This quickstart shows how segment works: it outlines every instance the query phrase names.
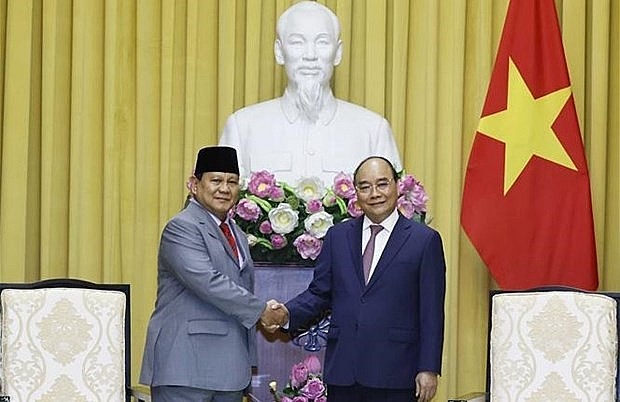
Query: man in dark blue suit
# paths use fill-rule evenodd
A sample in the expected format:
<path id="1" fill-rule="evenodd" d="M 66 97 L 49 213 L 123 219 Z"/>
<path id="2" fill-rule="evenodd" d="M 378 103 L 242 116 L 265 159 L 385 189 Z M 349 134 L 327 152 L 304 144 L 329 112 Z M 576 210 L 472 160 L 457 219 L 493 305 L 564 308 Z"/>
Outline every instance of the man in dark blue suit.
<path id="1" fill-rule="evenodd" d="M 329 330 L 324 368 L 324 379 L 328 387 L 329 402 L 393 402 L 430 401 L 435 394 L 441 367 L 444 323 L 445 263 L 441 238 L 438 232 L 425 225 L 414 222 L 401 215 L 397 209 L 397 173 L 389 161 L 381 157 L 370 157 L 361 162 L 353 175 L 359 205 L 364 212 L 364 216 L 341 223 L 331 228 L 326 235 L 321 253 L 317 260 L 313 279 L 308 289 L 284 305 L 289 311 L 288 329 L 293 331 L 307 323 L 324 311 L 331 310 L 331 325 Z"/>

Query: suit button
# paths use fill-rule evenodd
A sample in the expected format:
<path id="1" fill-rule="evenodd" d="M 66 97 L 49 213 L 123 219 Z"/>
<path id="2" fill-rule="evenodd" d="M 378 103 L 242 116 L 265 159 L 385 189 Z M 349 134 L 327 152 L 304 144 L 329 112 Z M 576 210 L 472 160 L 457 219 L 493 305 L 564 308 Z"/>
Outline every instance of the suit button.
<path id="1" fill-rule="evenodd" d="M 361 304 L 365 304 L 366 303 L 366 299 L 362 297 L 360 301 L 361 301 Z"/>

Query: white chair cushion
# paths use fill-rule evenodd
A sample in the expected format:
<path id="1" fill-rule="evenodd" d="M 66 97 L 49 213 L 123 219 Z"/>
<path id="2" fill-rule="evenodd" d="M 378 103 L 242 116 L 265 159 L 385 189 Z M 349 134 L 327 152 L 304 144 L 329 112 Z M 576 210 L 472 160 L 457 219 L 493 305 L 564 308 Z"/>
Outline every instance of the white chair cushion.
<path id="1" fill-rule="evenodd" d="M 567 291 L 547 291 L 542 292 L 506 293 L 495 294 L 492 300 L 492 323 L 490 341 L 490 364 L 491 376 L 490 393 L 492 401 L 536 402 L 557 402 L 614 401 L 617 353 L 616 301 L 604 295 Z"/>
<path id="2" fill-rule="evenodd" d="M 47 288 L 43 289 L 4 289 L 1 295 L 2 313 L 1 319 L 2 337 L 2 394 L 11 396 L 11 402 L 62 401 L 125 401 L 125 344 L 124 336 L 125 296 L 124 292 L 71 288 Z"/>

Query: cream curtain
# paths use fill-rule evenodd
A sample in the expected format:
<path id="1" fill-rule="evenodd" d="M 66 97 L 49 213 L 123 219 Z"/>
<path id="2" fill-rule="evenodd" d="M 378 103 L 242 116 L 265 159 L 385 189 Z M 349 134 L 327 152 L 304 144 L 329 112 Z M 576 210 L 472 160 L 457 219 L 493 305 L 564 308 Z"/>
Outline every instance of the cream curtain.
<path id="1" fill-rule="evenodd" d="M 215 144 L 226 117 L 239 107 L 280 95 L 285 81 L 282 69 L 273 62 L 274 25 L 278 16 L 292 1 L 283 0 L 0 0 L 0 157 L 0 281 L 16 282 L 68 276 L 106 282 L 132 283 L 133 377 L 137 379 L 146 324 L 153 307 L 156 284 L 156 256 L 160 232 L 166 221 L 181 208 L 185 195 L 184 185 L 198 147 Z M 345 51 L 343 63 L 335 70 L 334 85 L 336 95 L 384 114 L 391 123 L 407 170 L 423 181 L 430 198 L 431 225 L 442 233 L 448 264 L 447 313 L 444 370 L 437 399 L 484 388 L 485 375 L 488 290 L 494 286 L 482 262 L 461 229 L 459 220 L 463 173 L 483 103 L 508 0 L 326 0 L 340 18 Z M 577 109 L 590 167 L 601 290 L 620 290 L 619 120 L 619 2 L 615 0 L 556 0 Z"/>

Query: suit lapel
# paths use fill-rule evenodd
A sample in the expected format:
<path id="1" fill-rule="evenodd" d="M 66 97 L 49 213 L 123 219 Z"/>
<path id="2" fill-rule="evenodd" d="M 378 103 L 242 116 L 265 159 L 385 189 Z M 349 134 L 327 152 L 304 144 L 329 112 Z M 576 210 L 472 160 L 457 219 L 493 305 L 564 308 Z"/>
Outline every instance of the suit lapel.
<path id="1" fill-rule="evenodd" d="M 239 268 L 239 261 L 238 257 L 234 255 L 232 248 L 226 239 L 223 233 L 209 214 L 204 208 L 192 202 L 190 202 L 187 207 L 196 217 L 202 228 L 203 235 L 216 239 L 220 242 L 226 251 L 227 255 L 234 261 L 235 265 Z M 239 238 L 236 230 L 236 225 L 231 225 L 234 232 L 235 230 L 235 237 Z"/>
<path id="2" fill-rule="evenodd" d="M 390 266 L 391 262 L 406 242 L 410 235 L 411 222 L 402 216 L 400 214 L 397 222 L 391 234 L 378 262 L 367 286 L 366 290 L 370 289 L 380 278 Z"/>
<path id="3" fill-rule="evenodd" d="M 363 270 L 361 249 L 362 239 L 363 216 L 351 221 L 351 229 L 348 234 L 347 242 L 349 247 L 349 251 L 353 262 L 352 266 L 354 270 L 354 274 L 363 288 L 365 285 Z"/>
<path id="4" fill-rule="evenodd" d="M 237 224 L 231 218 L 231 227 L 234 234 L 239 252 L 242 258 L 243 264 L 239 266 L 239 258 L 233 254 L 233 251 L 227 241 L 225 242 L 227 246 L 227 251 L 229 251 L 229 255 L 232 257 L 234 256 L 234 259 L 239 267 L 242 270 L 248 266 L 248 262 L 250 257 L 249 252 L 249 248 L 246 248 L 246 242 L 242 242 L 241 239 L 245 238 L 245 234 Z"/>

